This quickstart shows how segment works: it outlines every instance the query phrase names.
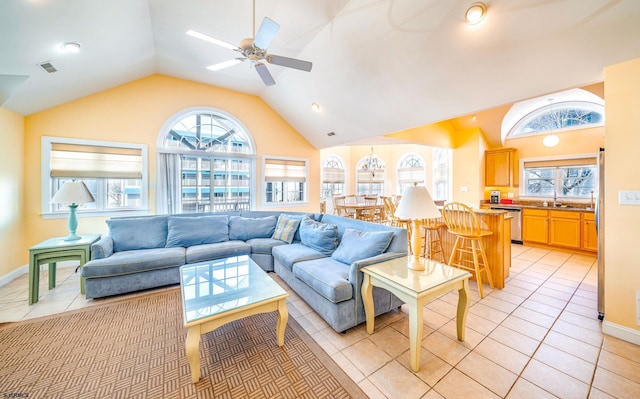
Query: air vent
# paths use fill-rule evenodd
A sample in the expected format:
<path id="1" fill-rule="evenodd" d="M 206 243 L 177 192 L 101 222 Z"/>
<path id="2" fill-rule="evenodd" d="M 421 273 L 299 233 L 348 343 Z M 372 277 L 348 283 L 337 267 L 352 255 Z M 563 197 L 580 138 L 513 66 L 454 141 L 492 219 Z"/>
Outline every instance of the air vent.
<path id="1" fill-rule="evenodd" d="M 48 61 L 40 63 L 37 65 L 46 72 L 48 73 L 52 73 L 57 72 L 57 69 Z"/>
<path id="2" fill-rule="evenodd" d="M 330 136 L 335 136 L 336 134 L 336 133 L 332 131 L 332 132 L 327 133 L 327 136 L 332 137 Z"/>

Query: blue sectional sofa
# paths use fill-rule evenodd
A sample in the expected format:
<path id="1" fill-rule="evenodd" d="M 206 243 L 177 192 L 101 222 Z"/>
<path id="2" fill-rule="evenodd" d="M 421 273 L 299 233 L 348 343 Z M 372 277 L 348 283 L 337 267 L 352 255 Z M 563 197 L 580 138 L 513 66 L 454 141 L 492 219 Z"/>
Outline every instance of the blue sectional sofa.
<path id="1" fill-rule="evenodd" d="M 107 221 L 110 233 L 92 245 L 92 259 L 81 268 L 81 276 L 85 281 L 86 298 L 99 298 L 179 283 L 179 267 L 186 264 L 240 255 L 248 255 L 267 272 L 275 272 L 339 333 L 366 321 L 361 296 L 362 266 L 407 255 L 407 233 L 405 229 L 390 227 L 332 215 L 287 212 L 249 211 L 199 214 L 162 215 L 143 217 L 113 218 Z M 387 291 L 376 287 L 374 291 L 374 305 L 377 316 L 401 305 L 401 301 Z"/>

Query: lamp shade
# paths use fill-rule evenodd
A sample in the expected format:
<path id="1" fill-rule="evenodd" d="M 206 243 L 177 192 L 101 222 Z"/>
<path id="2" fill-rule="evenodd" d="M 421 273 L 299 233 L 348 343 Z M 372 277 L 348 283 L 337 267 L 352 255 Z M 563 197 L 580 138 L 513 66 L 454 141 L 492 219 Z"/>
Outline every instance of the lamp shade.
<path id="1" fill-rule="evenodd" d="M 394 215 L 400 219 L 413 220 L 430 219 L 437 218 L 441 216 L 439 209 L 436 206 L 427 190 L 424 186 L 418 186 L 414 185 L 409 187 L 405 190 Z"/>
<path id="2" fill-rule="evenodd" d="M 83 181 L 67 181 L 49 202 L 53 204 L 81 204 L 96 201 L 86 186 Z"/>

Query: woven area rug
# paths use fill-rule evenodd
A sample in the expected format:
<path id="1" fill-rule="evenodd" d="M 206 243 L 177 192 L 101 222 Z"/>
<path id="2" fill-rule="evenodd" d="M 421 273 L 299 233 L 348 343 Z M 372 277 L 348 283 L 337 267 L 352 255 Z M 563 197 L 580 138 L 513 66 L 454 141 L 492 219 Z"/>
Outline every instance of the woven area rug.
<path id="1" fill-rule="evenodd" d="M 201 379 L 197 384 L 192 383 L 184 346 L 187 332 L 183 325 L 180 290 L 176 288 L 120 301 L 107 303 L 57 315 L 0 326 L 0 397 L 56 398 L 327 398 L 367 397 L 359 388 L 290 316 L 286 330 L 284 347 L 277 347 L 275 312 L 257 315 L 233 322 L 203 336 L 200 343 Z"/>

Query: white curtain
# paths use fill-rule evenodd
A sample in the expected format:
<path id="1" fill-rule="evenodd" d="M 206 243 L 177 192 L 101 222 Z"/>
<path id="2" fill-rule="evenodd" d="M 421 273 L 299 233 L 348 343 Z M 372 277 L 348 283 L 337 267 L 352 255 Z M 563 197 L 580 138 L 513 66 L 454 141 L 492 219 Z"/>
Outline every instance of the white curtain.
<path id="1" fill-rule="evenodd" d="M 181 197 L 180 193 L 181 187 L 181 181 L 180 154 L 158 153 L 157 173 L 156 204 L 158 214 L 170 214 L 181 213 Z"/>

